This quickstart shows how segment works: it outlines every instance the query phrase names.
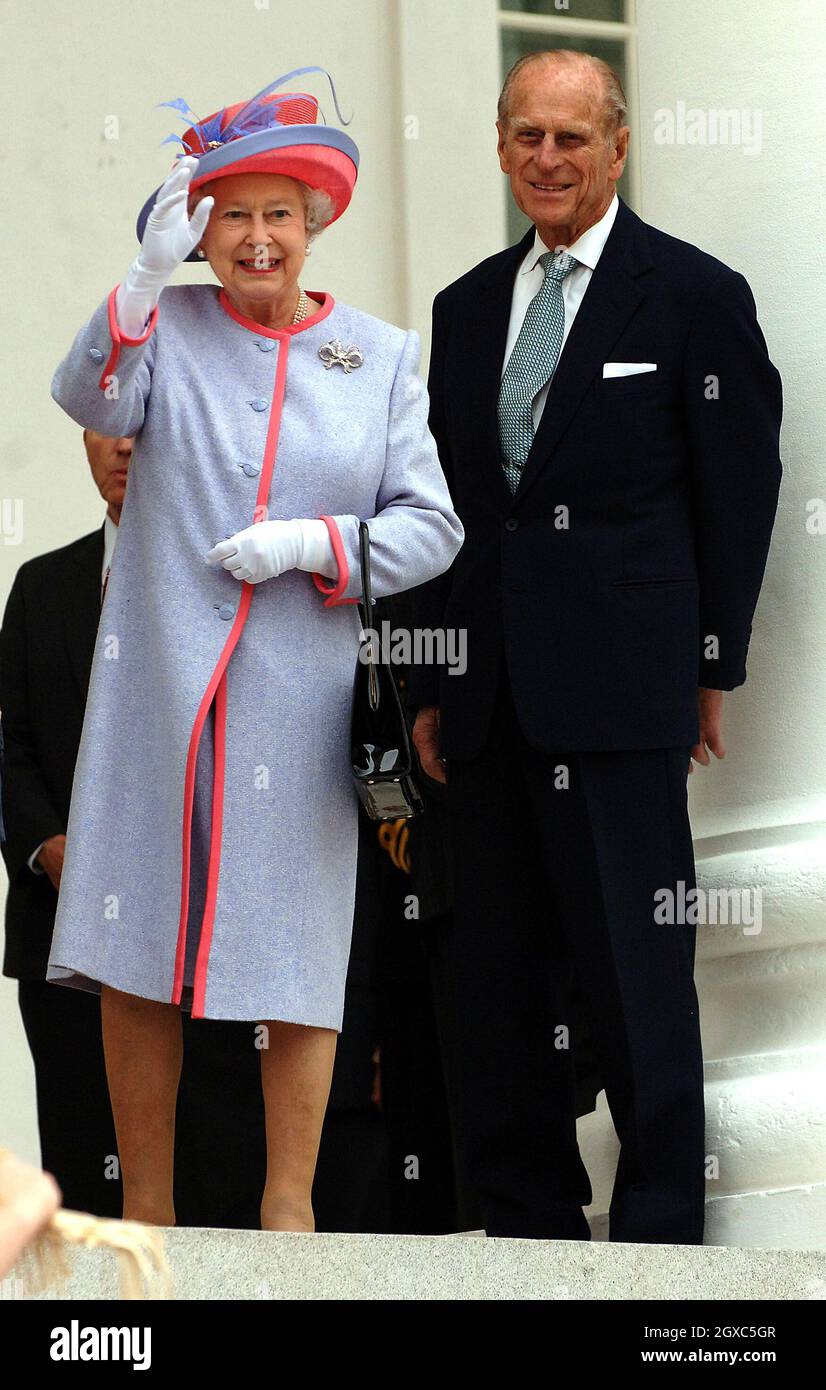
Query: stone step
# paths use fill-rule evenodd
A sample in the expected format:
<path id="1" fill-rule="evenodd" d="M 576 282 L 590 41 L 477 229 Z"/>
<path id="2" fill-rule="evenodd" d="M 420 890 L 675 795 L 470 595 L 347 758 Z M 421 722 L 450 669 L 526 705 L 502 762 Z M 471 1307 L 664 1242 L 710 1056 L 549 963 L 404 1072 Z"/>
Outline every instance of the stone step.
<path id="1" fill-rule="evenodd" d="M 698 1299 L 817 1300 L 826 1299 L 826 1252 L 812 1250 L 752 1249 L 486 1238 L 473 1233 L 457 1236 L 418 1236 L 307 1234 L 168 1228 L 163 1233 L 176 1298 L 190 1300 L 582 1300 Z M 61 1290 L 37 1297 L 104 1300 L 119 1297 L 117 1267 L 112 1252 L 86 1249 L 71 1252 L 71 1276 Z M 23 1297 L 20 1266 L 3 1283 L 3 1297 Z"/>

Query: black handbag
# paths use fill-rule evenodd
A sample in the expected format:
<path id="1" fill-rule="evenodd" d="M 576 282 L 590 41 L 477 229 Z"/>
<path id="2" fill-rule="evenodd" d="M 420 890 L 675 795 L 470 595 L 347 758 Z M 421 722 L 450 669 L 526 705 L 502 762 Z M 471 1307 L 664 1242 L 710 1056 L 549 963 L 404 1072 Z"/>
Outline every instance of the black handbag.
<path id="1" fill-rule="evenodd" d="M 363 632 L 354 680 L 351 722 L 351 761 L 354 784 L 370 818 L 379 821 L 414 817 L 423 810 L 423 802 L 414 778 L 414 755 L 410 729 L 391 665 L 380 645 L 377 658 L 374 643 L 366 633 L 371 628 L 373 604 L 370 577 L 370 545 L 368 524 L 362 521 L 359 528 L 362 599 L 359 608 Z"/>

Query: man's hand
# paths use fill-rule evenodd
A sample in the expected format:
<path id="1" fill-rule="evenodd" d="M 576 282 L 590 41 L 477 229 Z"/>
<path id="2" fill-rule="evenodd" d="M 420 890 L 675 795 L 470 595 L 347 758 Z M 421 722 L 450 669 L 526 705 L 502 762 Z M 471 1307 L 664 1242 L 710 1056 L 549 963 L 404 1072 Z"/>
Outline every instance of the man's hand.
<path id="1" fill-rule="evenodd" d="M 434 706 L 420 708 L 415 720 L 413 730 L 413 740 L 424 773 L 433 780 L 445 784 L 447 780 L 444 763 L 439 754 L 439 743 L 440 709 Z"/>
<path id="2" fill-rule="evenodd" d="M 706 766 L 710 763 L 709 750 L 720 760 L 726 755 L 722 735 L 723 691 L 699 687 L 698 694 L 700 740 L 691 750 L 691 759 Z M 689 762 L 689 772 L 693 771 L 693 762 Z"/>
<path id="3" fill-rule="evenodd" d="M 65 852 L 66 837 L 64 833 L 48 838 L 41 848 L 36 861 L 48 876 L 56 891 L 59 891 Z"/>

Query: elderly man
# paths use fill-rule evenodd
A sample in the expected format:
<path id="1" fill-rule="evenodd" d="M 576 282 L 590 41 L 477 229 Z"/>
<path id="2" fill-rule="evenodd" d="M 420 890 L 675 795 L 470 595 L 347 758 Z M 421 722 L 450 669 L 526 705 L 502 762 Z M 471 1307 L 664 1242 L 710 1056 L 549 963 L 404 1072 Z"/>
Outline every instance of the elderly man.
<path id="1" fill-rule="evenodd" d="M 779 489 L 781 391 L 744 277 L 715 258 L 642 222 L 615 193 L 629 142 L 624 95 L 616 73 L 594 57 L 556 50 L 528 56 L 510 70 L 499 105 L 498 152 L 515 200 L 534 224 L 521 243 L 478 265 L 435 298 L 431 376 L 431 426 L 467 540 L 450 573 L 420 590 L 424 625 L 467 628 L 468 667 L 461 677 L 421 667 L 410 684 L 417 715 L 414 736 L 426 773 L 447 783 L 455 861 L 456 1009 L 462 1057 L 461 1128 L 470 1178 L 481 1196 L 488 1235 L 587 1239 L 591 1186 L 577 1146 L 567 1006 L 572 977 L 582 989 L 621 1150 L 610 1209 L 611 1240 L 702 1243 L 704 1203 L 704 1119 L 701 1038 L 693 973 L 695 930 L 692 921 L 663 922 L 656 909 L 669 889 L 677 903 L 695 881 L 685 784 L 692 764 L 723 756 L 722 692 L 743 684 L 752 618 L 761 585 Z"/>

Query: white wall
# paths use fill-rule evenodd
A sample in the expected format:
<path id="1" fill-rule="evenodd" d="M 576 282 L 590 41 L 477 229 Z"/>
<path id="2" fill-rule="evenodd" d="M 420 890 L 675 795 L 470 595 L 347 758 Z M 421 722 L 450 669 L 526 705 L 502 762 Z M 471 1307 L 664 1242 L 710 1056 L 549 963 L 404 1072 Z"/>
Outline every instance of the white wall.
<path id="1" fill-rule="evenodd" d="M 724 6 L 712 0 L 638 0 L 643 216 L 653 224 L 702 247 L 745 274 L 752 288 L 770 351 L 784 381 L 785 401 L 782 449 L 785 471 L 779 516 L 751 648 L 748 683 L 730 699 L 730 747 L 723 775 L 704 778 L 694 790 L 696 828 L 702 832 L 823 817 L 826 804 L 826 720 L 821 715 L 826 676 L 826 629 L 821 616 L 826 538 L 806 534 L 806 501 L 824 494 L 822 451 L 826 419 L 823 377 L 826 286 L 823 227 L 826 210 L 820 137 L 826 123 L 826 10 L 821 0 L 728 0 Z M 757 110 L 763 119 L 761 149 L 752 155 L 735 146 L 654 144 L 654 113 L 683 99 L 688 107 Z"/>

